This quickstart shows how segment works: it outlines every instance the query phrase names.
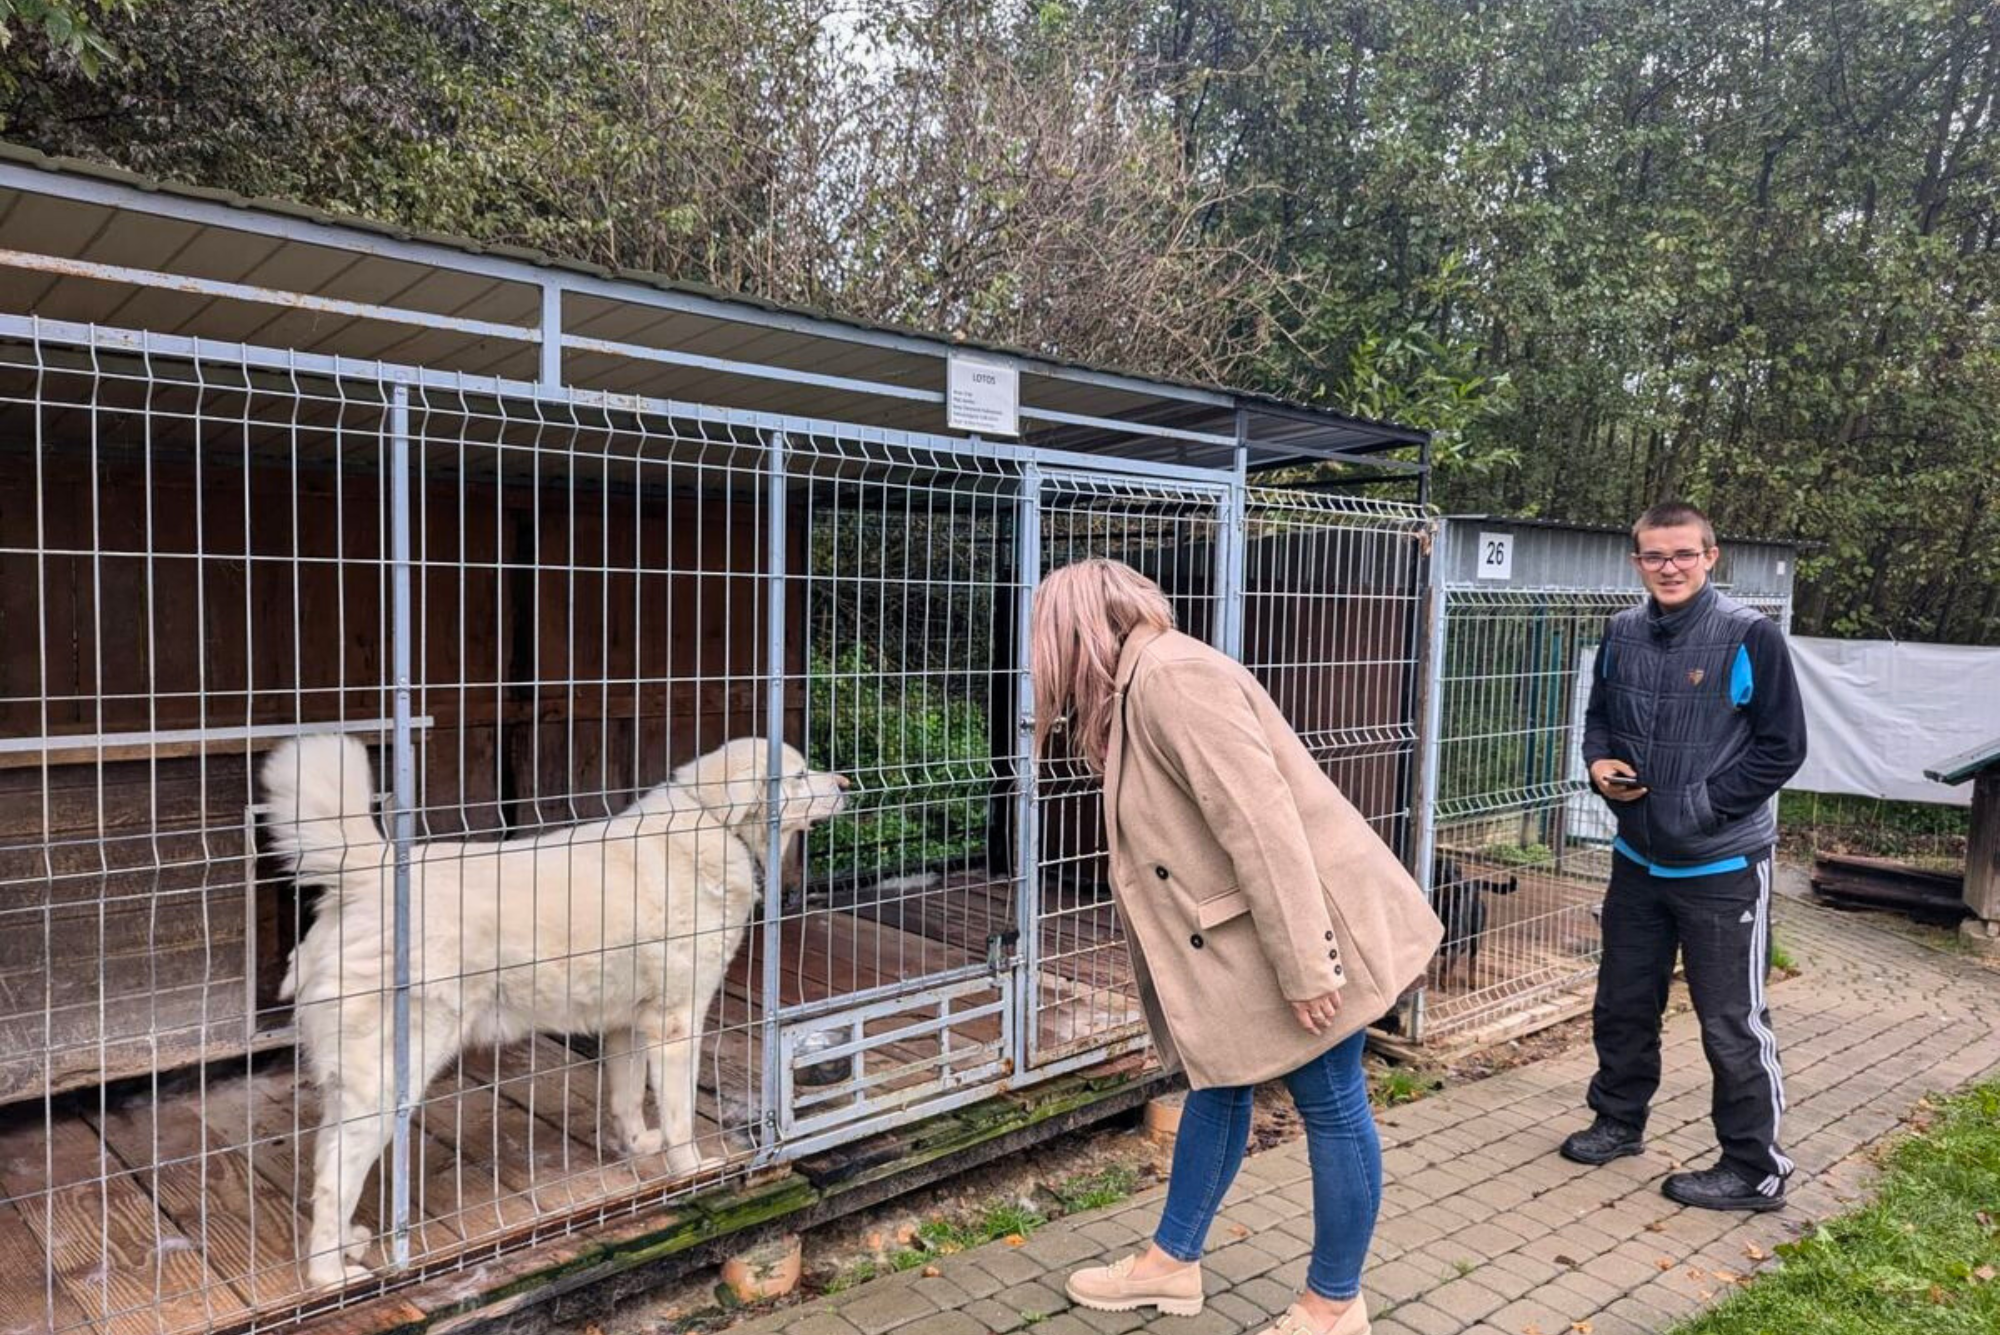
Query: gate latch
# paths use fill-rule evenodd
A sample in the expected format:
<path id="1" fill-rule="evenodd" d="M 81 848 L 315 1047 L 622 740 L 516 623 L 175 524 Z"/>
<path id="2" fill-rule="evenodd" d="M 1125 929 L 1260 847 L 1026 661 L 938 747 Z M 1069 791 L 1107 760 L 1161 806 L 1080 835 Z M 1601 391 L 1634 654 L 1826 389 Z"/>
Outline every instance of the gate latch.
<path id="1" fill-rule="evenodd" d="M 989 934 L 986 963 L 990 973 L 997 975 L 1007 971 L 1013 961 L 1015 948 L 1019 944 L 1020 931 L 1016 928 Z"/>

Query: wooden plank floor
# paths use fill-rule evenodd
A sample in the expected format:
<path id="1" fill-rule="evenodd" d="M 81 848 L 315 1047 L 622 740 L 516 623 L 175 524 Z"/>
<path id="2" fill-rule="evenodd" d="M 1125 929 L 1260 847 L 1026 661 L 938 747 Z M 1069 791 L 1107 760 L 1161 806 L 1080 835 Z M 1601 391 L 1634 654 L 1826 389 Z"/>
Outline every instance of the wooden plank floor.
<path id="1" fill-rule="evenodd" d="M 101 1335 L 180 1335 L 283 1313 L 307 1298 L 299 1255 L 307 1232 L 317 1094 L 299 1079 L 288 1053 L 271 1053 L 254 1066 L 162 1079 L 156 1093 L 80 1094 L 57 1100 L 52 1121 L 35 1102 L 0 1112 L 0 1274 L 0 1330 Z M 497 1051 L 467 1051 L 427 1092 L 413 1124 L 412 1257 L 433 1263 L 538 1225 L 674 1187 L 663 1153 L 631 1160 L 613 1150 L 604 1108 L 603 1070 L 593 1042 L 544 1036 Z M 983 961 L 986 923 L 1005 921 L 1006 905 L 979 900 L 957 920 L 934 905 L 921 915 L 868 915 L 818 909 L 783 924 L 778 971 L 781 1001 L 791 1007 Z M 711 1164 L 750 1155 L 762 1060 L 761 935 L 753 930 L 710 1011 L 700 1067 L 696 1139 Z M 947 1059 L 937 1034 L 893 1040 L 871 1054 L 863 1072 L 900 1071 L 882 1089 L 930 1078 Z M 384 1172 L 372 1173 L 354 1218 L 376 1238 L 365 1263 L 381 1266 L 389 1207 Z M 998 1016 L 951 1023 L 951 1065 L 1002 1037 Z M 910 1019 L 893 1013 L 863 1026 L 870 1035 L 889 1034 Z M 1050 974 L 1042 993 L 1077 982 Z M 997 989 L 971 995 L 961 1006 L 1000 997 Z"/>

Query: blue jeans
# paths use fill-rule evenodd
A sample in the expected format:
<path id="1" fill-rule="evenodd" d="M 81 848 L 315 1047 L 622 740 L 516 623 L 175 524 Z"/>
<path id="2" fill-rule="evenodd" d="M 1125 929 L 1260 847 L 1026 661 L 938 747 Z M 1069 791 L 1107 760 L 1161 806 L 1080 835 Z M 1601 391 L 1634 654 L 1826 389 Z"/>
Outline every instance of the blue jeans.
<path id="1" fill-rule="evenodd" d="M 1304 1125 L 1313 1187 L 1314 1243 L 1305 1284 L 1311 1291 L 1334 1302 L 1355 1298 L 1382 1196 L 1381 1153 L 1361 1061 L 1365 1035 L 1358 1033 L 1284 1078 Z M 1186 1263 L 1200 1259 L 1208 1230 L 1242 1162 L 1251 1125 L 1252 1087 L 1217 1087 L 1189 1092 L 1183 1109 L 1165 1207 L 1153 1239 L 1163 1252 Z"/>

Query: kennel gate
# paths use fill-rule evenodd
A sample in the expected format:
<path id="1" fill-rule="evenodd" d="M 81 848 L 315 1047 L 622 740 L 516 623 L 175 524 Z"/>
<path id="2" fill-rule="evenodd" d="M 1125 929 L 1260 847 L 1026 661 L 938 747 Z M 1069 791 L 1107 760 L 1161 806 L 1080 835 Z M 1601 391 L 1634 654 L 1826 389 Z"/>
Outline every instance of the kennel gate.
<path id="1" fill-rule="evenodd" d="M 1422 859 L 1434 900 L 1476 882 L 1514 883 L 1510 895 L 1483 894 L 1486 917 L 1476 976 L 1463 953 L 1424 990 L 1417 1018 L 1418 1037 L 1434 1041 L 1549 1022 L 1587 1005 L 1601 952 L 1597 916 L 1611 869 L 1612 819 L 1591 787 L 1579 752 L 1592 665 L 1606 620 L 1645 596 L 1629 560 L 1629 532 L 1476 515 L 1445 520 L 1436 570 L 1443 615 L 1435 623 L 1436 692 L 1428 725 L 1436 854 Z M 1788 626 L 1796 552 L 1792 544 L 1724 538 L 1713 581 L 1725 593 Z"/>

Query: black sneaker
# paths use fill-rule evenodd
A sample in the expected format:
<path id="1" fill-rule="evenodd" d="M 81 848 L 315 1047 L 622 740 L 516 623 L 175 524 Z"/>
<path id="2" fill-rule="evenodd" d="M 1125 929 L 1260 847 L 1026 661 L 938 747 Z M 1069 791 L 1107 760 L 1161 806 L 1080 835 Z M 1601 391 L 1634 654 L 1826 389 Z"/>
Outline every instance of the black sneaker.
<path id="1" fill-rule="evenodd" d="M 1640 1154 L 1643 1150 L 1643 1135 L 1640 1129 L 1600 1114 L 1590 1127 L 1566 1137 L 1558 1152 L 1565 1158 L 1574 1162 L 1595 1166 L 1604 1164 L 1620 1157 Z"/>
<path id="2" fill-rule="evenodd" d="M 1784 1179 L 1773 1176 L 1761 1185 L 1749 1181 L 1735 1169 L 1723 1162 L 1708 1169 L 1694 1172 L 1671 1174 L 1662 1181 L 1661 1191 L 1666 1197 L 1683 1205 L 1710 1210 L 1759 1212 L 1780 1209 L 1786 1202 Z"/>

